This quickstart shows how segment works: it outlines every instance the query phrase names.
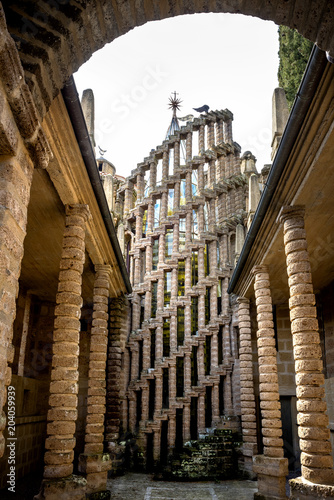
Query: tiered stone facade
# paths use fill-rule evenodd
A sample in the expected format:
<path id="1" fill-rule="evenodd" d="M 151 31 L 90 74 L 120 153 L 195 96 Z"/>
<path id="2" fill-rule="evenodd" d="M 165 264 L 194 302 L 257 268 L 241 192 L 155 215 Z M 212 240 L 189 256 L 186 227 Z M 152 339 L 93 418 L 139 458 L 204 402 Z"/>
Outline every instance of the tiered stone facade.
<path id="1" fill-rule="evenodd" d="M 231 380 L 234 364 L 231 347 L 235 339 L 231 339 L 231 312 L 227 290 L 229 278 L 234 265 L 238 248 L 242 247 L 248 188 L 248 176 L 241 173 L 240 147 L 232 140 L 232 114 L 227 110 L 207 113 L 193 120 L 172 135 L 134 170 L 117 197 L 124 200 L 125 238 L 132 243 L 129 253 L 131 282 L 133 286 L 132 307 L 127 353 L 129 369 L 127 395 L 128 402 L 123 413 L 123 427 L 136 434 L 140 447 L 156 462 L 161 461 L 163 452 L 172 452 L 176 446 L 205 432 L 207 428 L 228 426 L 228 420 L 235 415 Z M 132 207 L 131 182 L 136 189 L 138 202 Z"/>

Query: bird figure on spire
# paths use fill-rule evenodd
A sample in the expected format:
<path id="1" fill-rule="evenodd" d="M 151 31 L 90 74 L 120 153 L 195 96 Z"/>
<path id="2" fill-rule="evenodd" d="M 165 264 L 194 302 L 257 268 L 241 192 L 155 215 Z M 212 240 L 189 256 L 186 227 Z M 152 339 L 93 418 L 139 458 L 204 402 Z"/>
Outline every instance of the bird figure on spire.
<path id="1" fill-rule="evenodd" d="M 207 105 L 203 105 L 202 107 L 196 108 L 192 108 L 196 111 L 200 113 L 203 112 L 207 113 L 209 111 L 210 107 Z"/>

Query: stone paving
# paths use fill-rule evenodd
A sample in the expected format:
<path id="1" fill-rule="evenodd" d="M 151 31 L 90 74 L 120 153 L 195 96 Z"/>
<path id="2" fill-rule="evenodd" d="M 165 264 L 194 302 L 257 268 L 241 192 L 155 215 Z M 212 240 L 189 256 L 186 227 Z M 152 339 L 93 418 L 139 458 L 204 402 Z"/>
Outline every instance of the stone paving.
<path id="1" fill-rule="evenodd" d="M 252 500 L 257 489 L 257 482 L 248 480 L 239 481 L 235 480 L 231 480 L 218 482 L 180 482 L 154 481 L 151 474 L 129 473 L 126 475 L 108 480 L 108 488 L 111 492 L 111 498 L 114 500 L 213 500 Z"/>

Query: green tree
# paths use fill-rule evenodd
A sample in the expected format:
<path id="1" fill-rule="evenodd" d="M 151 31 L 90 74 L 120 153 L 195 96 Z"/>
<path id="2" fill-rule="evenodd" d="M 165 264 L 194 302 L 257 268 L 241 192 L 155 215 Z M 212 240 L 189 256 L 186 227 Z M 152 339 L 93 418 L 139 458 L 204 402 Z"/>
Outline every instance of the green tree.
<path id="1" fill-rule="evenodd" d="M 296 31 L 284 26 L 280 26 L 278 30 L 279 36 L 279 59 L 278 78 L 279 84 L 285 91 L 289 109 L 291 109 L 292 105 L 300 83 L 313 45 L 313 43 L 305 38 Z"/>

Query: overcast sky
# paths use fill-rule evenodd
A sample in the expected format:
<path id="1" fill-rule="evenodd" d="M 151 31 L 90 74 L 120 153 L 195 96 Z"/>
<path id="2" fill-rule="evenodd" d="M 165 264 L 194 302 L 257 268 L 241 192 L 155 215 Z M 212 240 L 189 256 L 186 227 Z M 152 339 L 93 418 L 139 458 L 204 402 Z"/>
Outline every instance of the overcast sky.
<path id="1" fill-rule="evenodd" d="M 84 89 L 91 88 L 95 96 L 95 136 L 97 145 L 107 152 L 103 155 L 115 165 L 117 174 L 126 176 L 155 148 L 163 142 L 172 114 L 168 107 L 168 98 L 175 90 L 183 102 L 178 116 L 183 117 L 188 114 L 199 115 L 192 109 L 207 104 L 211 110 L 228 109 L 234 114 L 233 138 L 241 147 L 243 152 L 250 150 L 258 158 L 257 167 L 260 172 L 264 164 L 270 163 L 271 123 L 271 106 L 273 89 L 277 87 L 278 53 L 278 28 L 274 23 L 247 16 L 227 14 L 195 14 L 146 24 L 117 39 L 94 54 L 91 58 L 74 76 L 80 98 Z"/>

